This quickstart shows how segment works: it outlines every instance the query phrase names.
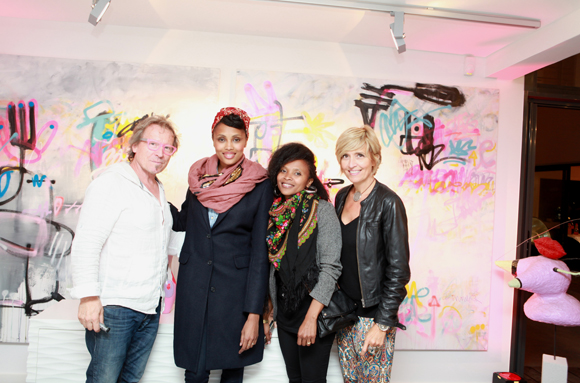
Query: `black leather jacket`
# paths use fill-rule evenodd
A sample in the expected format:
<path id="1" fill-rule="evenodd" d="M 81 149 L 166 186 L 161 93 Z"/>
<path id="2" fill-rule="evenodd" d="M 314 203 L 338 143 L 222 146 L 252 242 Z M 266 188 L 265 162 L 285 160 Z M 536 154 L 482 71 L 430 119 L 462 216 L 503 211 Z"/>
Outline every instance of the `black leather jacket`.
<path id="1" fill-rule="evenodd" d="M 410 279 L 408 235 L 406 211 L 401 199 L 391 189 L 377 181 L 371 193 L 362 201 L 357 232 L 357 255 L 363 307 L 370 307 L 379 304 L 375 318 L 375 322 L 392 327 L 396 326 L 405 329 L 399 322 L 397 313 L 400 305 L 407 293 L 405 287 Z M 335 199 L 335 209 L 340 218 L 348 193 L 352 186 L 341 188 Z M 343 269 L 343 273 L 349 272 Z"/>

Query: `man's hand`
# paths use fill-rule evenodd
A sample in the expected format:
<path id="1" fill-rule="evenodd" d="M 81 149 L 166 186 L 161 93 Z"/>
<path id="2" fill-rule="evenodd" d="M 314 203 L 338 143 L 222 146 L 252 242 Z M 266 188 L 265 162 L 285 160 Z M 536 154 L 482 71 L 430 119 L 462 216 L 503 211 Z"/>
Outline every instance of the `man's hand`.
<path id="1" fill-rule="evenodd" d="M 82 298 L 79 306 L 78 315 L 79 322 L 88 330 L 91 331 L 100 332 L 100 328 L 99 324 L 104 322 L 104 314 L 103 307 L 100 300 L 101 299 L 97 296 L 88 297 Z"/>
<path id="2" fill-rule="evenodd" d="M 253 347 L 256 343 L 258 338 L 259 330 L 259 324 L 260 316 L 254 313 L 250 313 L 245 323 L 241 333 L 240 346 L 239 354 Z"/>

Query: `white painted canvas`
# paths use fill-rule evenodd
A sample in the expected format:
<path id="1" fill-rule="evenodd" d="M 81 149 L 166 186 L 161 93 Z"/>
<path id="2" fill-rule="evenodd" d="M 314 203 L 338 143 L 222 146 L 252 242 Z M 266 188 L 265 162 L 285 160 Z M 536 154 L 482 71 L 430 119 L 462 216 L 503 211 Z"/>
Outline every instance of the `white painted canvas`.
<path id="1" fill-rule="evenodd" d="M 0 315 L 0 342 L 27 342 L 27 319 L 61 297 L 69 297 L 67 289 L 71 287 L 69 267 L 71 242 L 85 190 L 95 172 L 124 158 L 123 145 L 129 139 L 134 121 L 151 114 L 169 115 L 179 128 L 183 145 L 160 178 L 164 182 L 168 199 L 177 204 L 182 203 L 187 187 L 187 172 L 192 162 L 208 152 L 207 143 L 210 139 L 209 127 L 217 109 L 220 75 L 219 69 L 72 60 L 0 55 Z M 207 140 L 200 140 L 204 133 Z"/>
<path id="2" fill-rule="evenodd" d="M 348 181 L 341 173 L 334 153 L 336 139 L 346 128 L 368 124 L 374 128 L 382 144 L 382 162 L 376 177 L 399 194 L 406 206 L 409 224 L 412 278 L 407 288 L 408 293 L 399 310 L 399 319 L 406 327 L 407 331 L 397 331 L 397 349 L 457 350 L 486 350 L 488 338 L 491 264 L 499 103 L 499 91 L 494 89 L 454 87 L 448 84 L 428 84 L 402 83 L 394 79 L 363 79 L 289 73 L 250 71 L 238 71 L 236 88 L 236 105 L 248 111 L 252 118 L 252 131 L 246 154 L 265 165 L 273 149 L 284 143 L 298 141 L 310 147 L 317 154 L 319 175 L 323 179 L 339 178 Z M 339 190 L 339 185 L 332 188 L 332 197 Z"/>

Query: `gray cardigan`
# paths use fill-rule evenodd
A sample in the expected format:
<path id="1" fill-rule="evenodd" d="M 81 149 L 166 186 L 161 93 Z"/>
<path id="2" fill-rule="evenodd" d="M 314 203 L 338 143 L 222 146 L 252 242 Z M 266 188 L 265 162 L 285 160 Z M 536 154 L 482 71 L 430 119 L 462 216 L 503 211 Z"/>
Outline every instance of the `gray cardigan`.
<path id="1" fill-rule="evenodd" d="M 318 206 L 317 214 L 318 224 L 318 235 L 316 245 L 316 256 L 318 265 L 320 269 L 319 278 L 317 283 L 310 294 L 311 297 L 326 306 L 329 304 L 338 279 L 341 274 L 342 268 L 340 261 L 342 244 L 340 224 L 336 215 L 333 205 L 326 201 L 320 200 Z M 277 314 L 277 292 L 274 266 L 270 264 L 269 292 L 273 307 L 275 321 Z"/>

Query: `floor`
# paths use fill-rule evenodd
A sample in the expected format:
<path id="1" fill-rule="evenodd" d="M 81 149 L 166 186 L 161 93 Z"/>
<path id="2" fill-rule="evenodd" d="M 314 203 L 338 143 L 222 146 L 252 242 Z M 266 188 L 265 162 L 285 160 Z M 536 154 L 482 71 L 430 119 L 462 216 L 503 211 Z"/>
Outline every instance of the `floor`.
<path id="1" fill-rule="evenodd" d="M 541 367 L 525 367 L 524 372 L 524 378 L 527 383 L 541 383 Z M 568 383 L 580 383 L 580 368 L 569 368 L 568 373 Z"/>
<path id="2" fill-rule="evenodd" d="M 4 375 L 0 374 L 0 381 L 3 383 L 25 383 L 26 381 L 26 374 L 22 374 Z"/>

